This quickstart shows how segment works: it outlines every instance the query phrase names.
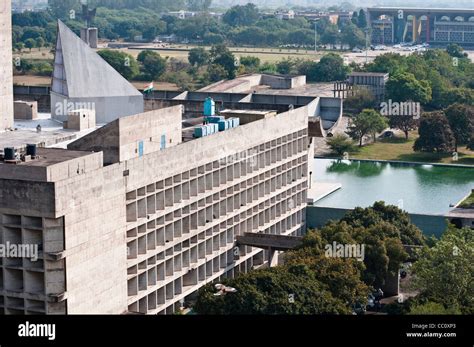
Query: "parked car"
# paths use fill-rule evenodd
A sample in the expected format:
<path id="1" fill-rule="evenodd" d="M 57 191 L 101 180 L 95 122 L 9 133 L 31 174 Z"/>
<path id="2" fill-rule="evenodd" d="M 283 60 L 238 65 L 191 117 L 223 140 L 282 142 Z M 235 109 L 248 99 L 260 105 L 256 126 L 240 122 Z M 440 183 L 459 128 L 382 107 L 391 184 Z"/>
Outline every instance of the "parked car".
<path id="1" fill-rule="evenodd" d="M 378 137 L 382 139 L 385 138 L 392 138 L 394 135 L 393 131 L 388 130 L 384 132 Z"/>

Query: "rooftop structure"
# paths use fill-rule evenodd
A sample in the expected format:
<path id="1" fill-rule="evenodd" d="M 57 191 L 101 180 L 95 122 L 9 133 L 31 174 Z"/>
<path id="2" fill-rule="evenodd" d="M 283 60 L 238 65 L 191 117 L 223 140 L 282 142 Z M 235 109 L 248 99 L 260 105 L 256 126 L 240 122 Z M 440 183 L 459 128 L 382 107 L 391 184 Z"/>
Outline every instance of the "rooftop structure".
<path id="1" fill-rule="evenodd" d="M 92 109 L 96 111 L 97 123 L 102 124 L 107 123 L 121 117 L 143 112 L 143 95 L 63 23 L 58 20 L 58 34 L 51 94 L 51 113 L 53 118 L 62 121 L 66 121 L 68 111 L 79 109 Z"/>

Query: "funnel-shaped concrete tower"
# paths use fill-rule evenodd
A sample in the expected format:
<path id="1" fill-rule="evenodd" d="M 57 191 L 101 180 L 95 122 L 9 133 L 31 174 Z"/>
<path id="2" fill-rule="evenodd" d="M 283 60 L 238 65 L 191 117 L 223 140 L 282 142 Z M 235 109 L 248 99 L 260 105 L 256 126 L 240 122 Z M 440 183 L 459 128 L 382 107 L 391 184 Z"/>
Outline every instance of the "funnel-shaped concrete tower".
<path id="1" fill-rule="evenodd" d="M 12 33 L 11 10 L 11 0 L 2 0 L 0 3 L 0 132 L 6 129 L 13 127 L 13 89 L 12 66 Z"/>

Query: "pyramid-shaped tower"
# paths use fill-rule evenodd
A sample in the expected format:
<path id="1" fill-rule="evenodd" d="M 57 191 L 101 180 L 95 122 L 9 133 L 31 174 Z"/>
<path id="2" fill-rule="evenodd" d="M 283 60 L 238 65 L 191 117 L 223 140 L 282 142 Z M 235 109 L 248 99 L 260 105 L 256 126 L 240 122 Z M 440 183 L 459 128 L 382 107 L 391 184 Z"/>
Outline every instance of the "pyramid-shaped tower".
<path id="1" fill-rule="evenodd" d="M 68 112 L 74 109 L 95 109 L 97 123 L 103 124 L 125 116 L 141 113 L 144 111 L 144 102 L 142 94 L 62 22 L 58 20 L 58 30 L 51 96 L 51 113 L 53 118 L 62 121 L 66 120 Z"/>

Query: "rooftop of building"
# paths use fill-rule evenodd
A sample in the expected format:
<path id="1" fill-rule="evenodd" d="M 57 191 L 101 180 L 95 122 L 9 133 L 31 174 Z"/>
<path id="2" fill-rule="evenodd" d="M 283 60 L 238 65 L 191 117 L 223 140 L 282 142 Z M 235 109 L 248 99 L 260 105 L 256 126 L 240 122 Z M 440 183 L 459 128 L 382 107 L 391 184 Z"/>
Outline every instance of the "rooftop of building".
<path id="1" fill-rule="evenodd" d="M 380 77 L 384 77 L 390 75 L 387 73 L 369 72 L 352 72 L 348 75 L 351 76 L 367 76 Z"/>
<path id="2" fill-rule="evenodd" d="M 63 123 L 59 121 L 52 119 L 50 114 L 44 113 L 39 113 L 37 119 L 33 120 L 14 120 L 14 130 L 1 133 L 0 140 L 0 154 L 3 154 L 4 148 L 8 147 L 12 147 L 16 149 L 21 150 L 25 148 L 27 144 L 35 144 L 41 147 L 53 147 L 66 149 L 68 143 L 88 134 L 101 127 L 102 125 L 89 129 L 81 131 L 72 130 L 63 128 Z M 36 130 L 39 124 L 41 131 Z"/>
<path id="3" fill-rule="evenodd" d="M 48 167 L 57 164 L 65 162 L 82 157 L 90 155 L 90 152 L 82 151 L 73 151 L 65 149 L 55 148 L 46 148 L 39 147 L 37 150 L 37 155 L 35 159 L 24 161 L 20 160 L 15 164 L 6 163 L 0 160 L 0 170 L 5 167 L 14 166 L 44 167 Z"/>

